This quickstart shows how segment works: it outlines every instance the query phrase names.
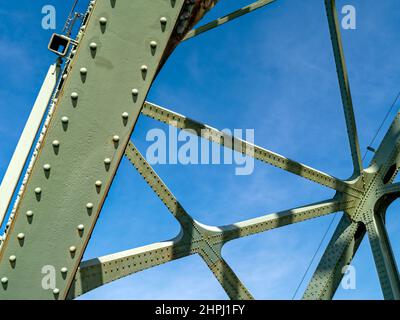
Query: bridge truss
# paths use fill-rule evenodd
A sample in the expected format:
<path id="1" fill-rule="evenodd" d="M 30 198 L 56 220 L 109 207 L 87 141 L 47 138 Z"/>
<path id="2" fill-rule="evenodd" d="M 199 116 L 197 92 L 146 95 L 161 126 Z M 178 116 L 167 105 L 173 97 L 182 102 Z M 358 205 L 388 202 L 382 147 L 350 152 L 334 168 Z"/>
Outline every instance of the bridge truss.
<path id="1" fill-rule="evenodd" d="M 400 184 L 394 183 L 400 163 L 400 113 L 396 116 L 367 169 L 363 168 L 347 72 L 334 0 L 325 0 L 326 9 L 343 106 L 354 171 L 349 180 L 342 180 L 248 142 L 227 135 L 212 127 L 146 101 L 147 94 L 162 65 L 179 43 L 275 1 L 261 0 L 197 29 L 192 28 L 218 0 L 91 0 L 76 39 L 63 39 L 68 41 L 64 67 L 59 63 L 51 67 L 37 102 L 43 108 L 50 99 L 47 117 L 8 221 L 1 245 L 0 256 L 0 299 L 72 299 L 105 284 L 152 267 L 195 254 L 202 258 L 231 299 L 252 299 L 253 297 L 222 256 L 221 249 L 228 241 L 341 211 L 343 215 L 303 296 L 304 299 L 332 299 L 342 278 L 343 267 L 350 264 L 364 236 L 368 236 L 385 299 L 400 299 L 399 275 L 385 226 L 385 213 L 390 204 L 400 196 Z M 220 227 L 202 225 L 191 217 L 130 140 L 138 117 L 144 115 L 180 129 L 195 131 L 198 136 L 337 191 L 334 198 Z M 121 160 L 125 155 L 181 225 L 181 233 L 174 239 L 82 262 L 82 257 Z M 19 146 L 3 181 L 1 192 L 0 220 L 3 220 L 27 155 L 26 150 Z M 42 269 L 45 265 L 55 266 L 55 288 L 42 288 Z M 24 131 L 24 143 L 30 147 L 42 117 L 32 117 L 30 130 Z M 54 83 L 54 90 L 45 90 Z"/>

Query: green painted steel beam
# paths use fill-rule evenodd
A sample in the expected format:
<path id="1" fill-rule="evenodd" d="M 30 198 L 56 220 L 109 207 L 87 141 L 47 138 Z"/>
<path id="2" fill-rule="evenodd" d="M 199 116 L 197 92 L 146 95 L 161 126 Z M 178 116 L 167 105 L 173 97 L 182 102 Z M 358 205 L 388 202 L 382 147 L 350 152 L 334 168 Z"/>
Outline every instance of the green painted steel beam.
<path id="1" fill-rule="evenodd" d="M 210 126 L 189 118 L 167 109 L 146 101 L 141 112 L 145 115 L 149 117 L 180 129 L 188 131 L 198 136 L 236 151 L 247 155 L 253 157 L 258 160 L 289 172 L 332 189 L 346 193 L 356 197 L 360 196 L 361 190 L 349 182 L 343 181 L 330 175 L 266 149 L 253 144 L 238 138 L 230 136 L 223 132 Z"/>
<path id="2" fill-rule="evenodd" d="M 68 295 L 68 299 L 72 299 L 103 285 L 144 270 L 187 256 L 196 253 L 190 250 L 187 250 L 187 246 L 180 242 L 180 236 L 173 240 L 154 244 L 117 253 L 98 258 L 92 259 L 81 263 L 74 280 Z"/>
<path id="3" fill-rule="evenodd" d="M 383 139 L 374 156 L 371 162 L 369 170 L 372 171 L 378 171 L 381 173 L 382 177 L 386 177 L 388 179 L 388 183 L 392 182 L 397 173 L 400 166 L 400 112 L 396 114 L 396 115 Z"/>
<path id="4" fill-rule="evenodd" d="M 303 295 L 303 299 L 308 300 L 328 300 L 332 299 L 343 277 L 343 268 L 350 264 L 363 238 L 365 231 L 362 226 L 352 221 L 345 215 L 343 215 L 314 273 Z"/>
<path id="5" fill-rule="evenodd" d="M 400 279 L 397 266 L 383 219 L 384 212 L 370 212 L 370 218 L 366 225 L 367 232 L 379 278 L 382 290 L 385 300 L 400 300 Z"/>
<path id="6" fill-rule="evenodd" d="M 392 183 L 394 184 L 385 185 L 385 186 L 382 191 L 384 193 L 388 195 L 395 194 L 400 195 L 400 183 Z"/>
<path id="7" fill-rule="evenodd" d="M 219 27 L 225 24 L 243 16 L 249 13 L 253 12 L 257 10 L 276 1 L 277 0 L 261 0 L 253 2 L 253 3 L 233 12 L 215 20 L 208 23 L 198 28 L 190 30 L 183 39 L 182 41 L 185 41 L 218 27 Z"/>
<path id="8" fill-rule="evenodd" d="M 60 94 L 46 134 L 2 248 L 0 258 L 0 277 L 3 281 L 0 290 L 0 299 L 64 299 L 70 287 L 102 206 L 139 114 L 140 110 L 170 39 L 185 1 L 154 0 L 118 1 L 94 1 L 90 6 L 90 15 L 76 50 L 76 54 Z M 56 279 L 55 286 L 43 282 L 50 267 L 54 269 Z"/>
<path id="9" fill-rule="evenodd" d="M 225 243 L 232 240 L 252 235 L 288 225 L 294 224 L 324 216 L 329 214 L 354 208 L 354 200 L 349 200 L 332 199 L 312 204 L 289 210 L 282 211 L 277 213 L 264 216 L 244 221 L 221 227 L 219 227 L 222 237 L 221 241 Z"/>
<path id="10" fill-rule="evenodd" d="M 353 105 L 350 88 L 344 53 L 336 7 L 335 5 L 336 1 L 334 0 L 325 0 L 325 3 L 329 26 L 336 65 L 343 106 L 346 122 L 348 136 L 354 168 L 353 177 L 360 175 L 362 168 L 362 163 L 357 131 Z"/>

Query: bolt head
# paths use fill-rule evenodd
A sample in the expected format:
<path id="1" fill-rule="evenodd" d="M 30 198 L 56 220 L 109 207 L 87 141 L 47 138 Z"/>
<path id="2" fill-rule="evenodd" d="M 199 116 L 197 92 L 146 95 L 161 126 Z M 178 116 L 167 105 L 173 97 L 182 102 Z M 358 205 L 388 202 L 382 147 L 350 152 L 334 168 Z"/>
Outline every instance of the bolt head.
<path id="1" fill-rule="evenodd" d="M 155 41 L 151 41 L 150 43 L 150 47 L 154 49 L 157 47 L 157 42 Z"/>
<path id="2" fill-rule="evenodd" d="M 86 206 L 87 209 L 92 209 L 94 205 L 92 204 L 94 203 L 87 203 Z"/>
<path id="3" fill-rule="evenodd" d="M 32 217 L 33 215 L 33 211 L 30 210 L 26 212 L 26 216 L 28 217 Z"/>
<path id="4" fill-rule="evenodd" d="M 161 17 L 160 19 L 160 23 L 163 25 L 165 25 L 167 22 L 167 18 L 165 17 Z"/>
<path id="5" fill-rule="evenodd" d="M 59 147 L 60 143 L 58 140 L 54 140 L 52 143 L 53 147 Z"/>
<path id="6" fill-rule="evenodd" d="M 61 268 L 61 273 L 65 274 L 66 272 L 67 274 L 68 269 L 66 267 L 62 267 L 64 268 Z"/>
<path id="7" fill-rule="evenodd" d="M 118 135 L 114 135 L 113 137 L 113 141 L 115 142 L 119 142 L 120 138 Z"/>
<path id="8" fill-rule="evenodd" d="M 40 189 L 42 188 L 36 187 L 38 188 L 34 188 L 36 189 L 34 190 L 36 194 L 40 194 L 42 190 Z"/>
<path id="9" fill-rule="evenodd" d="M 43 168 L 45 171 L 49 171 L 51 168 L 50 164 L 45 164 L 43 167 Z"/>
<path id="10" fill-rule="evenodd" d="M 128 119 L 129 115 L 127 112 L 123 112 L 125 113 L 122 113 L 122 118 L 124 119 Z"/>
<path id="11" fill-rule="evenodd" d="M 11 255 L 9 258 L 10 263 L 11 262 L 15 262 L 16 260 L 16 256 L 15 255 Z"/>
<path id="12" fill-rule="evenodd" d="M 58 288 L 54 288 L 56 289 L 53 289 L 53 293 L 54 295 L 58 295 L 60 291 Z"/>
<path id="13" fill-rule="evenodd" d="M 83 224 L 79 224 L 77 228 L 79 231 L 83 231 L 84 229 L 84 225 Z"/>
<path id="14" fill-rule="evenodd" d="M 70 246 L 69 250 L 72 254 L 73 253 L 76 251 L 76 247 L 74 246 Z"/>
<path id="15" fill-rule="evenodd" d="M 96 187 L 101 187 L 102 186 L 102 182 L 99 180 L 98 179 L 95 183 Z"/>
<path id="16" fill-rule="evenodd" d="M 99 20 L 100 24 L 102 25 L 106 25 L 107 23 L 107 18 L 103 17 L 102 16 Z"/>
<path id="17" fill-rule="evenodd" d="M 8 282 L 8 278 L 6 277 L 2 277 L 1 280 L 2 284 L 7 284 Z"/>
<path id="18" fill-rule="evenodd" d="M 93 43 L 89 43 L 91 44 L 89 45 L 91 50 L 96 50 L 97 48 L 97 44 L 95 42 L 91 42 Z"/>
<path id="19" fill-rule="evenodd" d="M 86 75 L 87 73 L 87 68 L 82 67 L 80 70 L 80 72 L 82 75 Z"/>
<path id="20" fill-rule="evenodd" d="M 19 240 L 23 240 L 25 238 L 25 234 L 23 233 L 19 233 L 17 236 Z"/>
<path id="21" fill-rule="evenodd" d="M 69 119 L 68 117 L 64 116 L 61 118 L 62 123 L 68 123 Z"/>
<path id="22" fill-rule="evenodd" d="M 132 88 L 132 93 L 134 96 L 138 96 L 139 92 L 138 89 L 134 88 L 133 90 Z"/>
<path id="23" fill-rule="evenodd" d="M 105 158 L 104 161 L 105 164 L 107 165 L 111 164 L 111 159 L 109 158 Z"/>
<path id="24" fill-rule="evenodd" d="M 142 65 L 141 67 L 141 71 L 143 72 L 147 72 L 148 68 L 146 65 Z"/>
<path id="25" fill-rule="evenodd" d="M 74 100 L 78 99 L 78 93 L 76 92 L 72 92 L 71 94 L 71 98 Z"/>

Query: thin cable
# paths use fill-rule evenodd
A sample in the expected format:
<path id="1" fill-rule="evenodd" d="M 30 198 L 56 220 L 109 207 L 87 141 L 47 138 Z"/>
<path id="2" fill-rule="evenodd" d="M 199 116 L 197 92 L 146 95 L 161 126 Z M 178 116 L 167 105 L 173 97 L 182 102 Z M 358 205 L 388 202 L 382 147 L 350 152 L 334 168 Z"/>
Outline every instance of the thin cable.
<path id="1" fill-rule="evenodd" d="M 389 109 L 381 124 L 380 125 L 373 138 L 369 145 L 371 148 L 376 139 L 384 124 L 391 113 L 396 104 L 400 97 L 400 91 L 399 91 L 393 103 Z M 365 152 L 362 160 L 364 161 L 367 154 L 368 154 L 368 150 L 365 151 Z"/>
<path id="2" fill-rule="evenodd" d="M 336 213 L 335 213 L 329 224 L 327 229 L 318 246 L 304 274 L 303 275 L 301 280 L 294 293 L 292 297 L 292 301 L 295 298 L 305 279 L 305 278 L 309 271 L 312 265 L 326 238 L 336 218 Z"/>

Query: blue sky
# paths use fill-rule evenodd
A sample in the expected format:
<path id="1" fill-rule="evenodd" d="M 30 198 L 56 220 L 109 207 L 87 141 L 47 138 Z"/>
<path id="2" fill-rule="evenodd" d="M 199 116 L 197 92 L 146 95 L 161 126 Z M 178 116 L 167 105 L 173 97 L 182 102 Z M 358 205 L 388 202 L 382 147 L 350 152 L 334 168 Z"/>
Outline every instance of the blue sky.
<path id="1" fill-rule="evenodd" d="M 149 95 L 148 100 L 218 128 L 255 129 L 255 143 L 340 178 L 348 178 L 352 171 L 344 120 L 323 0 L 296 1 L 280 0 L 271 5 L 218 29 L 181 44 L 171 57 L 157 79 Z M 157 172 L 190 214 L 203 223 L 214 225 L 231 223 L 329 198 L 335 194 L 330 190 L 256 161 L 254 173 L 249 176 L 235 176 L 233 165 L 155 165 Z M 48 3 L 57 8 L 57 32 L 61 30 L 73 1 L 48 0 L 4 2 L 0 9 L 0 146 L 0 179 L 3 176 L 48 67 L 56 58 L 46 48 L 53 31 L 41 29 L 41 8 Z M 341 0 L 336 2 L 339 9 L 346 4 L 355 5 L 357 12 L 357 30 L 342 31 L 361 148 L 364 152 L 400 88 L 400 38 L 399 1 Z M 329 216 L 228 243 L 222 254 L 255 297 L 261 299 L 291 299 L 331 219 Z M 179 231 L 179 225 L 130 164 L 123 160 L 85 255 L 86 259 L 173 238 Z M 225 299 L 226 295 L 200 258 L 193 256 L 136 274 L 98 289 L 81 298 L 89 299 Z M 382 299 L 369 243 L 364 240 L 353 263 L 357 272 L 357 290 L 338 290 L 335 299 Z M 149 145 L 145 140 L 147 130 L 154 127 L 168 129 L 164 125 L 144 117 L 139 120 L 132 138 L 143 154 Z M 400 254 L 399 221 L 397 217 L 399 206 L 395 202 L 388 211 L 388 227 L 396 257 Z M 242 0 L 220 0 L 220 4 L 206 17 L 207 21 L 250 3 Z M 296 298 L 300 297 L 324 250 L 320 250 Z M 397 104 L 374 145 L 376 148 L 400 104 Z M 364 160 L 367 165 L 371 155 Z"/>

